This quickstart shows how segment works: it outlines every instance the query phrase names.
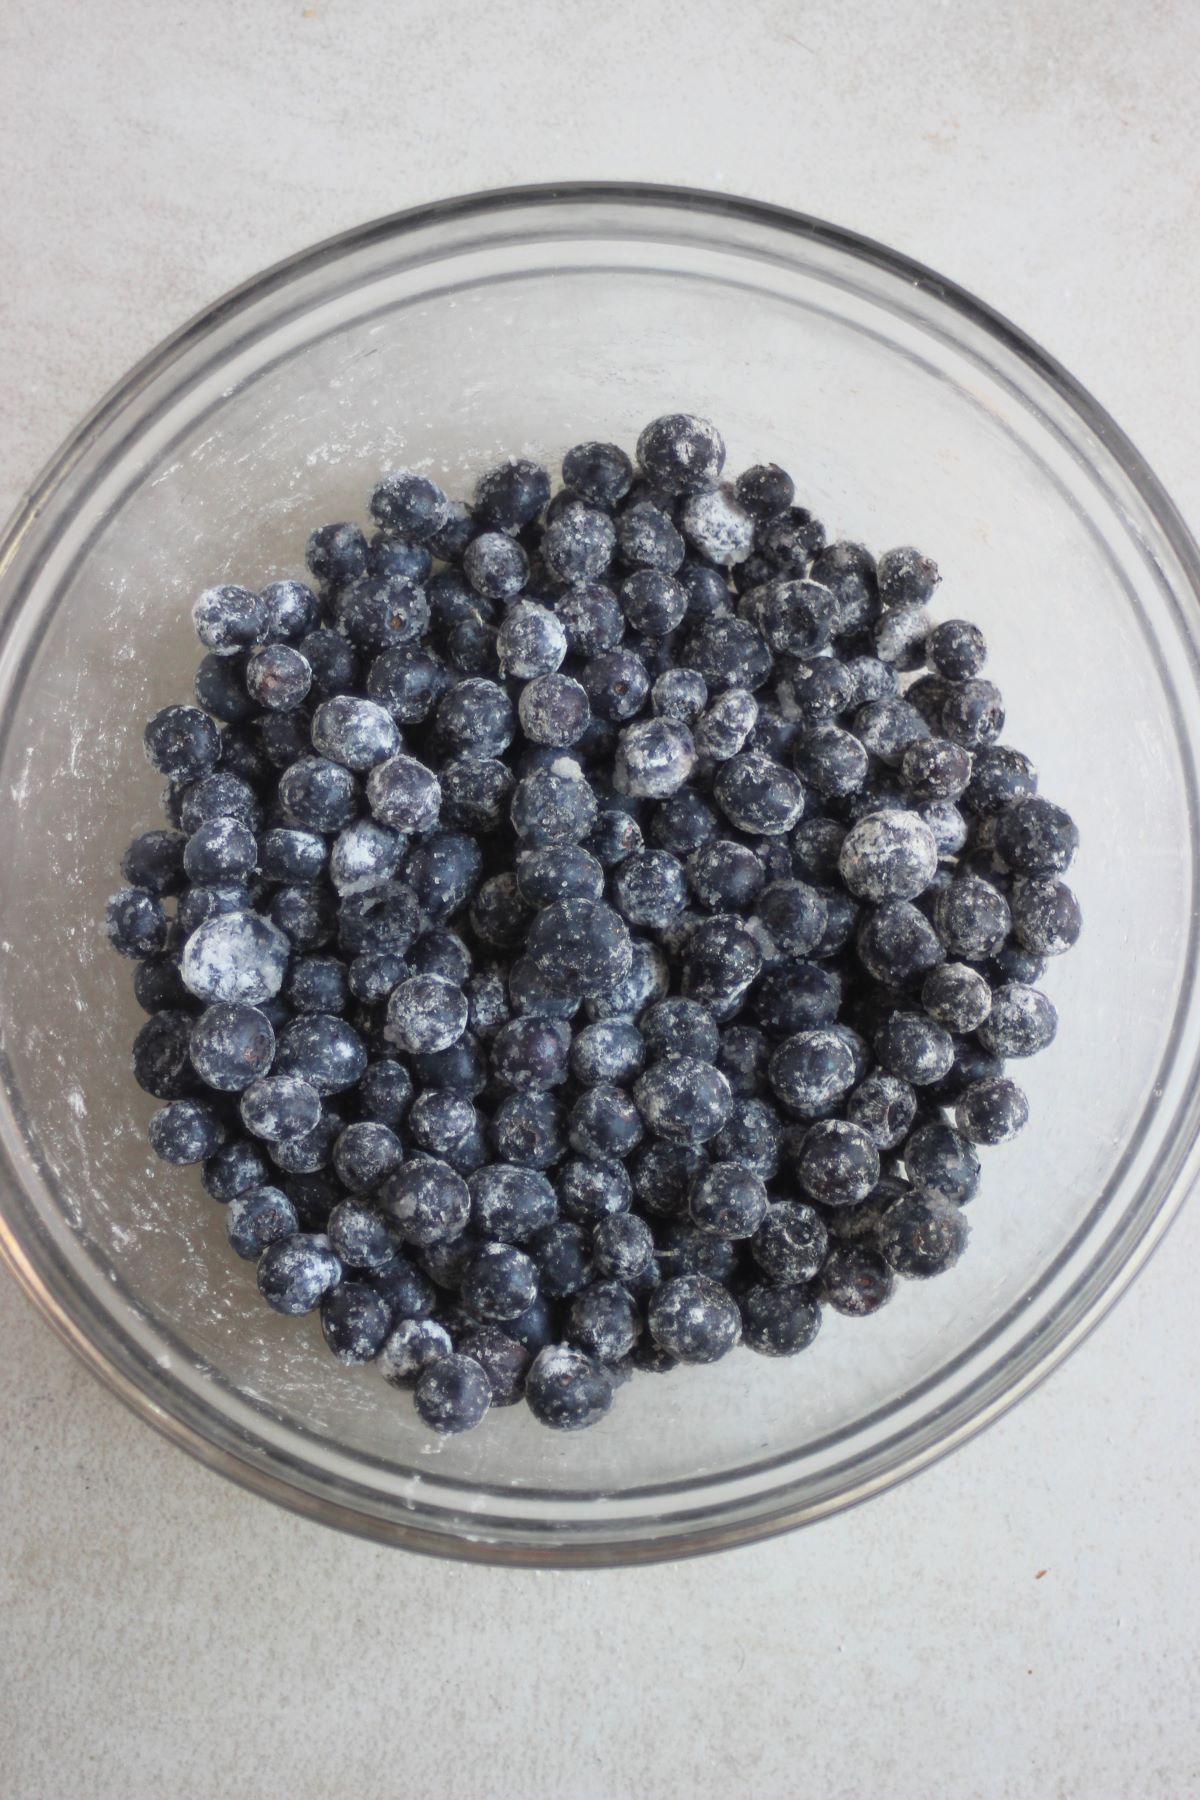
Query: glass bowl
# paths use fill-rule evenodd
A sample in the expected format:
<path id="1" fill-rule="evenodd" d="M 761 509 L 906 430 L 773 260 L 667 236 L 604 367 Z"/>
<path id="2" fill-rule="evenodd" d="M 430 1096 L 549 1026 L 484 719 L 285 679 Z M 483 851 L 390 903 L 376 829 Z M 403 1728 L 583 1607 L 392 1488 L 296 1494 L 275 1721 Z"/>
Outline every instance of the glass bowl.
<path id="1" fill-rule="evenodd" d="M 776 1532 L 860 1500 L 918 1469 L 999 1414 L 1075 1345 L 1147 1258 L 1195 1174 L 1200 1018 L 1196 1005 L 1197 551 L 1156 480 L 1111 420 L 1049 357 L 966 293 L 878 245 L 781 209 L 686 191 L 583 185 L 485 194 L 385 219 L 303 253 L 219 302 L 138 366 L 60 451 L 11 524 L 2 551 L 0 858 L 3 1255 L 66 1341 L 141 1415 L 210 1465 L 312 1517 L 417 1550 L 509 1562 L 592 1564 L 682 1555 Z M 343 1369 L 325 1351 L 316 1322 L 271 1315 L 194 1174 L 156 1164 L 143 1135 L 153 1106 L 129 1077 L 129 1044 L 139 1022 L 126 966 L 107 951 L 98 922 L 128 837 L 158 820 L 157 785 L 139 746 L 144 717 L 188 692 L 197 656 L 188 610 L 199 587 L 301 572 L 306 534 L 317 521 L 358 517 L 380 469 L 415 462 L 457 492 L 497 456 L 524 451 L 552 463 L 581 435 L 631 442 L 646 419 L 677 408 L 713 416 L 727 435 L 730 468 L 778 458 L 834 535 L 926 547 L 943 567 L 937 611 L 979 620 L 1009 706 L 1008 738 L 1035 755 L 1047 791 L 1080 820 L 1084 938 L 1047 978 L 1063 1022 L 1055 1048 L 1027 1069 L 1033 1120 L 1016 1144 L 988 1153 L 967 1256 L 943 1280 L 902 1284 L 891 1306 L 865 1322 L 830 1315 L 810 1352 L 778 1364 L 739 1350 L 716 1367 L 632 1380 L 603 1426 L 578 1436 L 547 1433 L 521 1408 L 495 1414 L 474 1434 L 438 1443 L 372 1369 Z"/>

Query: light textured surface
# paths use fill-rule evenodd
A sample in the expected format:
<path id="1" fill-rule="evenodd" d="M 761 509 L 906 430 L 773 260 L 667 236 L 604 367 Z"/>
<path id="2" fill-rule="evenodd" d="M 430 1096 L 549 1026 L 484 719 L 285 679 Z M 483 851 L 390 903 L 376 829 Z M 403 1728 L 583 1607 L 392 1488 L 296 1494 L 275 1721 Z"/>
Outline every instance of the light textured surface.
<path id="1" fill-rule="evenodd" d="M 446 1568 L 333 1536 L 243 1495 L 154 1438 L 84 1373 L 6 1282 L 1 1283 L 0 1787 L 7 1796 L 192 1797 L 595 1796 L 955 1794 L 957 1800 L 1194 1795 L 1200 1788 L 1198 1578 L 1191 1525 L 1200 1466 L 1195 1271 L 1200 1262 L 1200 1209 L 1191 1207 L 1132 1294 L 1066 1369 L 992 1431 L 908 1487 L 803 1534 L 703 1563 L 587 1577 Z M 989 6 L 872 0 L 852 11 L 793 0 L 549 6 L 421 0 L 209 0 L 116 0 L 104 9 L 51 0 L 9 0 L 0 19 L 3 166 L 0 504 L 5 510 L 78 416 L 162 333 L 267 262 L 372 215 L 458 191 L 536 179 L 607 176 L 693 183 L 791 204 L 885 239 L 972 287 L 1038 337 L 1111 407 L 1195 525 L 1200 518 L 1200 351 L 1195 330 L 1200 142 L 1194 92 L 1200 13 L 1188 0 L 1033 0 Z"/>

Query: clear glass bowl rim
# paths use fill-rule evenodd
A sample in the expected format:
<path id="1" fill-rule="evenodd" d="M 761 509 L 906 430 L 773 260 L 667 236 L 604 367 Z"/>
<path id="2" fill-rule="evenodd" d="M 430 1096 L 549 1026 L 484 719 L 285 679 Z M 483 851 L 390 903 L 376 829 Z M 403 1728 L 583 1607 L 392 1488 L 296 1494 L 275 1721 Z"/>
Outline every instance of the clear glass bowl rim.
<path id="1" fill-rule="evenodd" d="M 1123 1257 L 1099 1276 L 1068 1319 L 1051 1323 L 1021 1367 L 999 1370 L 951 1405 L 936 1432 L 900 1448 L 889 1466 L 815 1504 L 778 1487 L 755 1514 L 708 1526 L 692 1514 L 680 1532 L 649 1527 L 642 1537 L 600 1544 L 555 1542 L 549 1533 L 544 1545 L 480 1542 L 374 1515 L 311 1491 L 236 1454 L 160 1403 L 150 1388 L 121 1367 L 45 1280 L 0 1204 L 0 1258 L 57 1334 L 135 1414 L 212 1469 L 297 1513 L 347 1532 L 440 1557 L 503 1564 L 590 1567 L 646 1562 L 716 1551 L 770 1536 L 860 1503 L 919 1472 L 988 1426 L 1043 1380 L 1078 1347 L 1145 1266 L 1189 1193 L 1198 1171 L 1194 1142 L 1166 1186 L 1146 1198 L 1136 1220 L 1127 1222 Z M 936 271 L 870 238 L 789 208 L 685 186 L 612 182 L 563 182 L 479 191 L 396 212 L 330 237 L 268 267 L 203 309 L 133 366 L 71 433 L 21 498 L 0 539 L 0 584 L 4 584 L 32 530 L 83 456 L 139 395 L 215 329 L 272 293 L 346 253 L 415 234 L 428 226 L 543 207 L 631 206 L 736 221 L 808 240 L 896 277 L 991 339 L 1030 369 L 1103 444 L 1175 556 L 1193 596 L 1200 596 L 1200 550 L 1171 499 L 1136 447 L 1097 400 L 1060 363 L 1008 319 Z M 20 588 L 0 607 L 0 641 L 8 634 L 20 610 Z"/>

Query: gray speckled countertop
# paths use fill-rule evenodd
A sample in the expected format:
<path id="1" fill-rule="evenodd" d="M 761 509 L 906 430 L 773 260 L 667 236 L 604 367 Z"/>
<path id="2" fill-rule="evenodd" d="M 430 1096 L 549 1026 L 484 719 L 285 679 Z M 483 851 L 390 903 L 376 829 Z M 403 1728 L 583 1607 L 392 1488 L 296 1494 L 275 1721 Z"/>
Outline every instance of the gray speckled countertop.
<path id="1" fill-rule="evenodd" d="M 927 1796 L 974 1800 L 1183 1798 L 1200 1792 L 1200 1726 L 1195 1705 L 1200 1601 L 1192 1522 L 1200 1468 L 1196 1303 L 1200 1210 L 1191 1207 L 1134 1290 L 1070 1364 L 998 1426 L 912 1484 L 809 1532 L 701 1563 L 583 1577 L 445 1567 L 335 1536 L 248 1497 L 155 1438 L 87 1375 L 1 1279 L 0 1789 L 13 1800 L 69 1794 L 139 1800 L 546 1796 Z M 1194 99 L 1200 13 L 1188 0 L 1014 0 L 981 10 L 949 0 L 874 0 L 845 10 L 790 0 L 592 7 L 450 0 L 211 0 L 202 8 L 165 0 L 10 0 L 0 16 L 3 160 L 0 501 L 5 510 L 80 414 L 163 333 L 263 264 L 360 220 L 429 198 L 501 183 L 599 175 L 693 183 L 791 204 L 885 239 L 975 289 L 1055 351 L 1125 425 L 1193 523 L 1200 521 L 1200 339 L 1196 331 L 1200 125 Z"/>

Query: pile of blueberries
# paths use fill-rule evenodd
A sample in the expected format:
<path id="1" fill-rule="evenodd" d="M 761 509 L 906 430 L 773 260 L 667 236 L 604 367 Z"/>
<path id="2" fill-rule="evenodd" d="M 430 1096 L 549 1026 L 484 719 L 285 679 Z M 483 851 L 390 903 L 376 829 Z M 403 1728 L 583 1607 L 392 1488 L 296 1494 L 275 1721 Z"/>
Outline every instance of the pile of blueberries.
<path id="1" fill-rule="evenodd" d="M 827 537 L 778 465 L 757 466 L 725 484 L 722 436 L 707 420 L 671 414 L 645 428 L 634 462 L 615 444 L 586 442 L 566 454 L 557 495 L 541 465 L 517 458 L 483 475 L 468 506 L 412 470 L 386 476 L 369 498 L 374 535 L 345 522 L 316 529 L 306 551 L 313 582 L 209 589 L 193 608 L 204 654 L 192 704 L 166 706 L 145 729 L 170 826 L 135 838 L 107 914 L 111 943 L 137 961 L 136 1080 L 164 1104 L 149 1127 L 153 1149 L 170 1164 L 197 1164 L 268 1304 L 286 1315 L 316 1311 L 335 1357 L 379 1366 L 437 1432 L 461 1431 L 522 1396 L 545 1425 L 574 1430 L 602 1418 L 628 1372 L 718 1360 L 740 1342 L 771 1357 L 797 1354 L 815 1339 L 824 1306 L 862 1316 L 888 1301 L 896 1276 L 926 1277 L 951 1267 L 964 1247 L 981 1146 L 1006 1142 L 1025 1124 L 1027 1100 L 1004 1066 L 1051 1043 L 1057 1014 L 1035 983 L 1080 931 L 1078 902 L 1063 881 L 1079 837 L 1068 813 L 1040 796 L 1031 760 L 999 741 L 1005 713 L 974 624 L 928 618 L 937 566 L 911 547 L 881 555 Z"/>

